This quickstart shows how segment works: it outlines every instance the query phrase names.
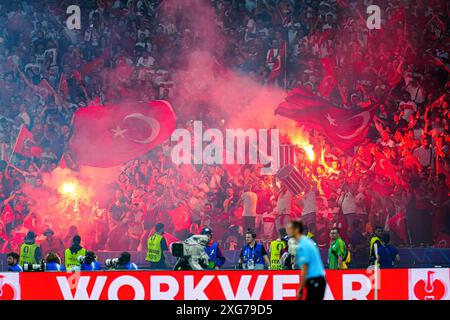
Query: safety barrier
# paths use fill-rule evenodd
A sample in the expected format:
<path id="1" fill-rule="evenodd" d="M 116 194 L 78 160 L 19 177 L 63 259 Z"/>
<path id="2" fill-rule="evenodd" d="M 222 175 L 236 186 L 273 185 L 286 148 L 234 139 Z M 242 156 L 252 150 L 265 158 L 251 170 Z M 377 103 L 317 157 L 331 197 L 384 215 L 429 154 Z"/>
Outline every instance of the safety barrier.
<path id="1" fill-rule="evenodd" d="M 436 266 L 443 267 L 450 267 L 450 248 L 399 248 L 399 254 L 401 259 L 398 267 L 403 268 L 431 268 Z M 236 269 L 237 267 L 240 251 L 228 251 L 224 250 L 223 253 L 226 259 L 226 262 L 223 268 L 226 269 Z M 350 268 L 365 268 L 368 264 L 368 251 L 359 256 L 353 256 Z M 132 260 L 137 264 L 139 268 L 148 268 L 148 264 L 145 260 L 146 252 L 131 252 Z M 109 251 L 107 252 L 97 252 L 98 260 L 103 263 L 106 259 L 118 257 L 121 252 Z M 0 271 L 6 271 L 7 269 L 5 254 L 0 254 Z M 322 260 L 326 263 L 328 253 L 327 249 L 321 249 Z M 169 253 L 166 256 L 172 266 L 174 264 L 175 260 Z"/>
<path id="2" fill-rule="evenodd" d="M 46 272 L 0 273 L 0 299 L 35 300 L 192 300 L 198 299 L 221 300 L 295 300 L 301 277 L 299 271 L 234 271 L 212 270 L 210 271 L 114 271 L 92 272 Z M 325 296 L 327 300 L 404 300 L 450 300 L 450 268 L 434 268 L 432 269 L 392 269 L 380 270 L 376 278 L 374 269 L 361 270 L 327 270 L 326 277 L 328 283 Z"/>

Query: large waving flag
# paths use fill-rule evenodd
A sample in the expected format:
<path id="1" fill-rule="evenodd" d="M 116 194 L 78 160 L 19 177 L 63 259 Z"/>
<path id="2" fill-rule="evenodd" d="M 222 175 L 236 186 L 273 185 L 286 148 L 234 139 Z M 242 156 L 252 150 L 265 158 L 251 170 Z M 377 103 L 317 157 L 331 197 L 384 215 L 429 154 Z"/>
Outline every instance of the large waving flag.
<path id="1" fill-rule="evenodd" d="M 275 111 L 275 114 L 289 118 L 304 126 L 315 129 L 321 132 L 335 145 L 343 150 L 348 150 L 362 142 L 366 136 L 375 111 L 375 106 L 367 109 L 349 110 L 343 109 L 338 107 L 328 100 L 318 97 L 311 93 L 300 88 L 295 88 L 288 96 L 285 102 L 281 103 Z"/>
<path id="2" fill-rule="evenodd" d="M 118 105 L 100 106 L 94 106 L 78 109 L 74 119 L 74 133 L 69 143 L 70 148 L 77 164 L 98 167 L 111 167 L 123 164 L 146 153 L 170 137 L 175 127 L 175 117 L 171 106 L 167 101 L 157 100 L 149 103 L 135 102 L 129 102 Z"/>
<path id="3" fill-rule="evenodd" d="M 25 157 L 32 158 L 32 157 L 41 158 L 42 153 L 42 149 L 36 143 L 33 136 L 26 126 L 22 124 L 18 135 L 13 149 L 13 153 L 19 154 Z"/>

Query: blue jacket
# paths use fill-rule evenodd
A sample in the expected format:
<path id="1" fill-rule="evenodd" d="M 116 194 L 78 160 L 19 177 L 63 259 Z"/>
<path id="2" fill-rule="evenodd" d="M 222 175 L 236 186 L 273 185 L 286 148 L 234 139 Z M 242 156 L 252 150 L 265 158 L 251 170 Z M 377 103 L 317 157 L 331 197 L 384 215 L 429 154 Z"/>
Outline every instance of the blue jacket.
<path id="1" fill-rule="evenodd" d="M 136 264 L 131 262 L 128 263 L 124 265 L 119 265 L 117 268 L 117 270 L 138 270 L 138 268 Z"/>
<path id="2" fill-rule="evenodd" d="M 386 245 L 382 245 L 378 250 L 378 253 L 380 257 L 379 261 L 380 267 L 381 268 L 394 268 L 395 258 L 398 253 L 398 250 L 393 246 L 389 244 Z"/>
<path id="3" fill-rule="evenodd" d="M 54 262 L 50 262 L 52 263 L 46 263 L 46 271 L 64 271 L 66 270 L 64 266 Z"/>
<path id="4" fill-rule="evenodd" d="M 23 272 L 23 271 L 22 267 L 18 264 L 17 264 L 13 266 L 9 266 L 8 269 L 8 271 L 13 272 Z"/>
<path id="5" fill-rule="evenodd" d="M 214 268 L 216 266 L 221 267 L 225 262 L 225 258 L 222 253 L 217 242 L 211 242 L 205 247 L 205 251 L 209 258 L 210 262 L 214 262 L 214 265 L 210 265 L 210 268 Z"/>
<path id="6" fill-rule="evenodd" d="M 247 264 L 249 260 L 253 260 L 254 264 L 260 264 L 264 265 L 265 263 L 263 256 L 267 254 L 265 249 L 263 245 L 260 243 L 256 243 L 254 247 L 252 248 L 251 249 L 249 245 L 245 245 L 242 250 L 240 255 L 242 259 L 244 265 L 248 265 Z"/>
<path id="7" fill-rule="evenodd" d="M 97 261 L 95 261 L 90 264 L 82 264 L 81 266 L 81 270 L 84 271 L 94 271 L 101 270 L 101 263 Z"/>

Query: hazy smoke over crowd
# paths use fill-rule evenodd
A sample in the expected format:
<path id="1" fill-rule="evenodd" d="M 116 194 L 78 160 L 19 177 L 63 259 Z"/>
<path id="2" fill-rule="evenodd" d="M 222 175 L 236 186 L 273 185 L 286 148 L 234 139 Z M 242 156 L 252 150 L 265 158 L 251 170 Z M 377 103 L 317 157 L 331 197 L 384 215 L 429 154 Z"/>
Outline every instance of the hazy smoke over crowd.
<path id="1" fill-rule="evenodd" d="M 221 58 L 226 54 L 225 35 L 216 23 L 216 14 L 213 7 L 205 1 L 200 0 L 194 1 L 174 1 L 170 0 L 162 11 L 163 19 L 173 17 L 182 12 L 182 20 L 189 22 L 189 30 L 178 30 L 182 33 L 183 41 L 194 39 L 201 45 L 197 48 L 182 48 L 179 57 L 187 59 L 185 67 L 175 73 L 173 78 L 176 85 L 174 100 L 183 106 L 183 111 L 193 116 L 190 120 L 200 120 L 194 118 L 206 104 L 210 107 L 212 113 L 226 120 L 225 127 L 230 128 L 269 128 L 281 123 L 290 121 L 273 117 L 273 108 L 282 101 L 285 93 L 282 89 L 262 85 L 246 75 L 235 72 L 221 63 Z"/>
<path id="2" fill-rule="evenodd" d="M 165 53 L 159 66 L 169 71 L 170 77 L 175 86 L 171 99 L 178 120 L 201 120 L 207 113 L 210 118 L 221 119 L 221 129 L 254 128 L 282 128 L 289 133 L 294 132 L 295 123 L 287 119 L 274 116 L 274 109 L 283 99 L 286 93 L 283 89 L 258 83 L 248 75 L 240 73 L 228 68 L 222 61 L 228 49 L 226 43 L 227 36 L 217 24 L 215 10 L 208 1 L 196 0 L 165 0 L 159 11 L 158 20 L 162 22 L 177 20 L 177 24 L 186 28 L 179 30 L 180 44 L 176 49 L 170 45 L 163 49 Z M 94 205 L 98 200 L 101 207 L 105 207 L 113 197 L 114 190 L 112 186 L 117 180 L 122 170 L 118 167 L 106 169 L 90 167 L 82 167 L 77 171 L 58 168 L 43 176 L 43 182 L 47 189 L 39 192 L 31 188 L 25 190 L 33 204 L 33 208 L 40 217 L 50 216 L 50 221 L 42 220 L 58 230 L 58 224 L 64 229 L 72 218 L 69 213 L 78 209 L 73 206 Z M 98 70 L 98 76 L 103 78 L 106 86 L 104 101 L 105 106 L 117 105 L 126 100 L 142 101 L 149 98 L 145 87 L 134 82 L 133 67 L 126 64 L 124 59 L 117 61 L 114 68 L 106 62 L 111 61 L 114 50 L 109 50 L 98 57 L 96 62 L 90 62 L 90 68 Z M 100 99 L 95 99 L 88 104 L 97 105 L 101 103 Z M 90 76 L 88 81 L 96 81 L 95 76 Z"/>

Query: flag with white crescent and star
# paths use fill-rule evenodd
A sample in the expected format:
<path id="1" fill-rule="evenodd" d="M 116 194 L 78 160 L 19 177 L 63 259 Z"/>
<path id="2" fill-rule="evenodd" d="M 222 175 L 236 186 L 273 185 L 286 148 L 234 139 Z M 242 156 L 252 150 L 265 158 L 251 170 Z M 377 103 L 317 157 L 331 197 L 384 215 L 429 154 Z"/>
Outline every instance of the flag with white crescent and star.
<path id="1" fill-rule="evenodd" d="M 296 88 L 289 93 L 284 102 L 279 105 L 275 110 L 275 114 L 291 119 L 306 127 L 315 129 L 319 131 L 327 137 L 329 141 L 339 148 L 347 151 L 364 141 L 367 134 L 377 106 L 372 106 L 365 109 L 355 109 L 349 110 L 338 107 L 329 101 L 301 88 Z"/>
<path id="2" fill-rule="evenodd" d="M 77 110 L 74 120 L 74 131 L 69 143 L 70 151 L 78 165 L 83 165 L 103 168 L 116 166 L 143 155 L 169 138 L 175 128 L 175 117 L 171 105 L 165 100 L 156 100 L 147 103 L 141 102 L 127 102 L 115 105 L 97 106 L 91 106 Z"/>

